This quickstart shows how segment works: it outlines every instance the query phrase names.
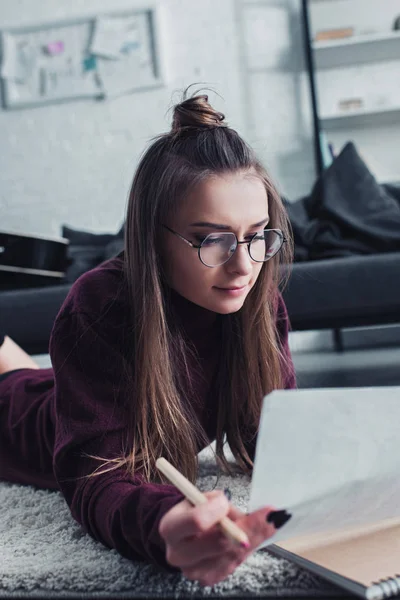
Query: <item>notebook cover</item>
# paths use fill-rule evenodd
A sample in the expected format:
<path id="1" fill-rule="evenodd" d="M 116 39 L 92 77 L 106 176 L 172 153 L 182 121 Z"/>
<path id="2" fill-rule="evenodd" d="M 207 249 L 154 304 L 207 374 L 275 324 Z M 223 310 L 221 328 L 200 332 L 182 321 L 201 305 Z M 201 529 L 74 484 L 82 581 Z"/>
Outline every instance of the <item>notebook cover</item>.
<path id="1" fill-rule="evenodd" d="M 269 546 L 268 550 L 311 570 L 320 576 L 328 578 L 334 583 L 364 597 L 366 589 L 378 584 L 380 580 L 385 580 L 396 577 L 400 572 L 400 516 L 361 527 L 294 538 Z M 390 590 L 390 584 L 386 584 L 386 592 L 396 593 L 395 586 Z M 380 596 L 378 588 L 376 597 Z"/>

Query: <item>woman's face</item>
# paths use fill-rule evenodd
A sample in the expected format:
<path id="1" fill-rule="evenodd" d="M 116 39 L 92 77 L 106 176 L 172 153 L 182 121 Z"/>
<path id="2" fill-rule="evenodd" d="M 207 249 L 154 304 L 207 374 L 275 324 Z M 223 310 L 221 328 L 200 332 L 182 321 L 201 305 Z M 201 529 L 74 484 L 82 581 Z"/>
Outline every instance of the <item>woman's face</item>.
<path id="1" fill-rule="evenodd" d="M 185 199 L 176 215 L 168 220 L 165 224 L 196 245 L 210 233 L 226 231 L 234 232 L 240 242 L 265 229 L 268 222 L 268 199 L 264 185 L 254 171 L 225 174 L 220 176 L 213 176 L 197 185 Z M 259 275 L 263 264 L 252 260 L 246 244 L 239 245 L 231 258 L 224 264 L 211 268 L 204 265 L 199 259 L 198 250 L 193 248 L 174 234 L 163 228 L 163 262 L 168 284 L 176 291 L 190 301 L 211 311 L 223 314 L 233 313 L 240 309 Z M 232 292 L 232 288 L 240 288 Z"/>

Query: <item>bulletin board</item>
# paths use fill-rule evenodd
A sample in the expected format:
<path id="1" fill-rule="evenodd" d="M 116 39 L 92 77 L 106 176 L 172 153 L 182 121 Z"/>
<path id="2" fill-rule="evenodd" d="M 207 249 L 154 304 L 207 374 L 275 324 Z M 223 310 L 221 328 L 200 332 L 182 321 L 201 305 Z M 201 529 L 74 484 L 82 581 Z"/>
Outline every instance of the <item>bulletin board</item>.
<path id="1" fill-rule="evenodd" d="M 1 81 L 2 103 L 5 109 L 27 108 L 52 103 L 69 101 L 85 98 L 105 99 L 115 97 L 142 89 L 162 86 L 164 82 L 162 67 L 160 40 L 159 8 L 154 5 L 132 11 L 106 14 L 72 21 L 67 21 L 1 30 Z"/>

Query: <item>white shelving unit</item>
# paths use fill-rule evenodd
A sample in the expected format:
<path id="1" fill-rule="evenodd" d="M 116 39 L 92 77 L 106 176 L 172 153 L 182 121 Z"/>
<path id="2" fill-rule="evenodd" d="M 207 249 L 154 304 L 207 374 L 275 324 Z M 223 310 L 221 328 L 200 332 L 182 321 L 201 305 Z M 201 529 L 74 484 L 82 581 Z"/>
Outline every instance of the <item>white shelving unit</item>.
<path id="1" fill-rule="evenodd" d="M 400 60 L 400 32 L 388 32 L 390 33 L 363 35 L 354 36 L 340 40 L 318 41 L 313 41 L 312 46 L 314 52 L 315 64 L 317 68 L 323 69 L 349 65 L 392 60 Z"/>
<path id="2" fill-rule="evenodd" d="M 337 129 L 349 126 L 352 127 L 359 127 L 374 126 L 380 123 L 389 123 L 393 122 L 393 117 L 397 117 L 400 123 L 400 105 L 395 107 L 386 107 L 381 109 L 361 110 L 331 115 L 321 115 L 320 118 L 323 124 L 323 129 L 328 130 Z"/>
<path id="3" fill-rule="evenodd" d="M 374 175 L 380 183 L 400 184 L 400 31 L 392 29 L 400 11 L 400 0 L 302 0 L 305 7 L 307 37 L 306 47 L 310 77 L 313 106 L 313 118 L 317 149 L 318 166 L 325 168 L 330 164 L 329 144 L 337 154 L 349 140 L 354 143 Z M 328 40 L 315 40 L 317 32 L 350 28 L 354 30 L 352 36 Z"/>

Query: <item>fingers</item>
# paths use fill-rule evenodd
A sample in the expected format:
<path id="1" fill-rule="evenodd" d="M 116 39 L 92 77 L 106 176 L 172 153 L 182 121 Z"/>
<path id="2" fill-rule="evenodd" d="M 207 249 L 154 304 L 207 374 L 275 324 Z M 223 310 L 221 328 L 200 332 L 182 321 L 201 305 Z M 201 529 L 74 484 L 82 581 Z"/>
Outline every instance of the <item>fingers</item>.
<path id="1" fill-rule="evenodd" d="M 179 555 L 175 555 L 180 565 L 189 567 L 199 562 L 211 559 L 218 563 L 222 559 L 230 561 L 241 560 L 252 552 L 263 542 L 276 533 L 276 527 L 271 523 L 266 520 L 269 514 L 276 510 L 272 507 L 265 507 L 247 515 L 232 505 L 229 510 L 228 517 L 235 521 L 240 528 L 247 533 L 250 543 L 250 549 L 245 549 L 226 536 L 219 527 L 202 535 L 195 539 L 182 540 L 179 546 Z"/>
<path id="2" fill-rule="evenodd" d="M 160 533 L 168 544 L 173 546 L 188 537 L 199 535 L 208 530 L 229 513 L 230 504 L 222 491 L 218 491 L 205 494 L 208 499 L 207 503 L 194 507 L 186 500 L 178 504 L 168 511 L 167 515 L 161 520 L 159 528 Z"/>
<path id="3" fill-rule="evenodd" d="M 233 552 L 238 549 L 243 550 L 240 546 L 224 534 L 219 526 L 215 526 L 204 532 L 196 535 L 188 536 L 186 531 L 184 537 L 178 540 L 178 543 L 167 545 L 167 560 L 172 566 L 189 567 L 193 566 L 200 561 L 212 558 L 217 559 L 222 553 Z M 229 504 L 227 516 L 234 521 L 244 516 L 244 513 L 231 504 Z M 221 491 L 214 491 L 206 494 L 209 501 L 213 498 L 220 496 Z"/>
<path id="4" fill-rule="evenodd" d="M 245 514 L 230 503 L 221 490 L 205 493 L 208 502 L 198 506 L 192 506 L 189 501 L 184 500 L 169 510 L 160 523 L 159 530 L 166 543 L 166 558 L 169 564 L 180 568 L 185 576 L 193 580 L 198 580 L 204 585 L 212 585 L 222 580 L 232 573 L 242 561 L 267 539 L 271 537 L 277 531 L 274 523 L 267 520 L 271 512 L 275 511 L 275 507 L 267 506 L 249 514 Z M 225 535 L 218 525 L 219 521 L 226 516 L 230 517 L 248 535 L 250 542 L 250 548 L 245 549 Z"/>
<path id="5" fill-rule="evenodd" d="M 234 560 L 239 556 L 244 556 L 248 551 L 237 544 L 226 536 L 219 527 L 215 527 L 211 530 L 194 539 L 188 538 L 180 541 L 178 546 L 167 549 L 167 560 L 173 566 L 178 566 L 181 568 L 198 568 L 200 563 L 207 561 L 212 561 L 214 565 L 220 561 L 222 556 L 228 556 L 230 560 Z"/>
<path id="6" fill-rule="evenodd" d="M 246 554 L 240 555 L 241 554 L 230 557 L 229 555 L 224 555 L 221 559 L 217 561 L 215 559 L 207 559 L 197 563 L 196 565 L 182 569 L 182 573 L 188 580 L 197 581 L 203 586 L 212 586 L 222 581 L 232 574 L 243 561 L 246 557 Z"/>
<path id="7" fill-rule="evenodd" d="M 274 507 L 266 506 L 243 517 L 237 520 L 237 524 L 246 532 L 249 538 L 251 546 L 251 551 L 256 549 L 261 543 L 273 536 L 276 532 L 276 528 L 273 522 L 268 522 L 267 519 L 268 515 L 276 510 Z"/>
<path id="8" fill-rule="evenodd" d="M 183 575 L 189 579 L 197 581 L 202 585 L 211 586 L 227 578 L 261 543 L 273 535 L 276 531 L 274 524 L 267 521 L 268 515 L 276 510 L 272 507 L 265 507 L 248 515 L 244 515 L 234 507 L 231 507 L 231 517 L 249 536 L 251 548 L 246 550 L 229 541 L 217 530 L 204 535 L 204 539 L 195 540 L 190 543 L 198 549 L 206 550 L 210 548 L 209 544 L 212 543 L 213 551 L 211 556 L 202 557 L 201 553 L 197 554 L 197 560 L 184 562 L 181 567 Z M 239 519 L 234 519 L 234 514 L 239 515 Z"/>
<path id="9" fill-rule="evenodd" d="M 227 516 L 232 520 L 235 521 L 244 516 L 245 516 L 245 513 L 236 507 L 232 504 L 231 504 L 229 508 L 229 512 Z"/>

